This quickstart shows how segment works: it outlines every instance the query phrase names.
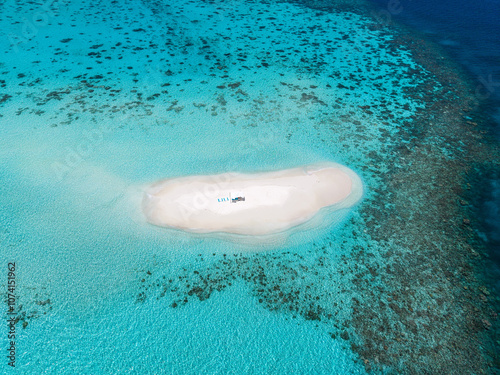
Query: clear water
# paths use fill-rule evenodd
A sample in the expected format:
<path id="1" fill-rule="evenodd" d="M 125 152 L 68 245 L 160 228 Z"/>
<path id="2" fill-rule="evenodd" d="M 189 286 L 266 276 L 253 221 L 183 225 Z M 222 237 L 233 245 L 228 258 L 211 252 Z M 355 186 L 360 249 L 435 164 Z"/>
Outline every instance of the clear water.
<path id="1" fill-rule="evenodd" d="M 427 96 L 442 95 L 444 84 L 416 59 L 410 47 L 401 43 L 397 30 L 375 27 L 368 10 L 348 11 L 341 5 L 328 11 L 311 5 L 252 1 L 213 2 L 193 1 L 57 2 L 44 4 L 21 4 L 13 0 L 1 3 L 0 25 L 6 36 L 0 40 L 1 204 L 2 264 L 16 261 L 18 329 L 16 372 L 30 374 L 105 374 L 132 373 L 219 374 L 240 373 L 361 374 L 372 368 L 387 372 L 427 366 L 432 356 L 414 365 L 410 353 L 398 359 L 369 350 L 367 343 L 378 341 L 378 351 L 401 352 L 392 331 L 386 335 L 394 345 L 368 337 L 366 326 L 398 326 L 398 316 L 385 315 L 382 304 L 392 305 L 389 295 L 401 285 L 391 270 L 420 247 L 421 232 L 404 234 L 390 230 L 381 239 L 380 228 L 391 228 L 390 216 L 401 207 L 394 197 L 404 197 L 413 224 L 427 223 L 416 208 L 428 198 L 413 194 L 412 185 L 398 191 L 388 181 L 405 181 L 403 170 L 424 168 L 431 177 L 437 167 L 402 152 L 417 136 L 407 134 L 405 129 L 420 126 L 420 117 L 430 106 Z M 326 159 L 350 166 L 362 176 L 367 191 L 364 201 L 333 227 L 296 234 L 285 244 L 250 250 L 233 243 L 169 231 L 147 225 L 140 212 L 142 186 L 158 179 L 182 175 L 271 170 L 317 162 Z M 414 287 L 412 311 L 424 311 L 428 305 L 453 310 L 453 297 L 443 305 L 434 300 L 442 280 L 431 279 L 438 263 L 414 278 L 430 280 Z M 450 164 L 462 150 L 444 143 L 441 135 L 430 134 L 420 146 Z M 360 303 L 379 315 L 364 319 Z M 415 351 L 421 346 L 409 327 L 396 329 L 415 338 Z M 428 317 L 419 315 L 415 322 L 424 332 Z M 1 327 L 2 340 L 6 339 L 6 324 Z M 447 244 L 447 236 L 434 243 Z M 12 370 L 2 363 L 2 371 Z"/>
<path id="2" fill-rule="evenodd" d="M 493 0 L 485 0 L 480 2 L 460 1 L 431 1 L 401 2 L 392 15 L 393 21 L 401 21 L 421 31 L 427 37 L 444 46 L 447 53 L 467 69 L 470 73 L 475 89 L 476 95 L 487 101 L 481 110 L 490 115 L 489 126 L 495 137 L 500 138 L 500 24 L 497 17 L 500 12 L 500 2 Z M 490 254 L 495 263 L 492 277 L 499 280 L 500 272 L 500 220 L 499 211 L 500 203 L 499 182 L 498 173 L 491 171 L 484 175 L 484 189 L 480 205 L 479 219 L 483 221 L 482 230 L 486 238 Z M 388 9 L 388 2 L 375 0 L 382 11 Z"/>

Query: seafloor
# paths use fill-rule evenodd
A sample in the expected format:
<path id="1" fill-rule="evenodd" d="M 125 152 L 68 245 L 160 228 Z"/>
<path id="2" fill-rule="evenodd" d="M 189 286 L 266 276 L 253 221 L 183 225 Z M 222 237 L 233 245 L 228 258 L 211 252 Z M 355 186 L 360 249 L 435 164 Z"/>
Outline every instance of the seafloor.
<path id="1" fill-rule="evenodd" d="M 25 3 L 4 0 L 0 20 L 3 35 L 0 59 L 1 211 L 2 264 L 17 262 L 18 371 L 43 374 L 148 373 L 204 374 L 227 373 L 319 373 L 483 374 L 499 372 L 498 298 L 484 274 L 488 260 L 473 208 L 485 174 L 500 167 L 498 149 L 484 125 L 483 104 L 475 83 L 438 48 L 414 33 L 377 16 L 364 2 L 180 1 L 109 1 Z M 232 243 L 149 227 L 136 206 L 143 184 L 163 178 L 189 174 L 270 170 L 321 161 L 330 160 L 352 167 L 363 177 L 366 193 L 362 202 L 337 227 L 293 235 L 287 244 L 249 252 Z"/>

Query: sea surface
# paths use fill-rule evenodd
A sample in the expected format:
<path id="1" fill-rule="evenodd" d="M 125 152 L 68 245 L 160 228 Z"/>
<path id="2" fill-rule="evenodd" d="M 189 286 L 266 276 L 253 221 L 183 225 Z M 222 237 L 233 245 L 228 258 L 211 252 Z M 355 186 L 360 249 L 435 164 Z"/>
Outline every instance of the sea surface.
<path id="1" fill-rule="evenodd" d="M 478 2 L 472 2 L 464 0 L 454 1 L 403 1 L 392 3 L 381 0 L 373 0 L 377 6 L 374 14 L 383 15 L 388 19 L 403 23 L 420 32 L 426 38 L 443 46 L 446 54 L 464 67 L 469 73 L 475 87 L 476 96 L 485 103 L 481 109 L 489 116 L 486 120 L 488 130 L 493 133 L 493 137 L 500 140 L 500 23 L 498 19 L 500 12 L 500 0 L 486 0 Z M 494 272 L 491 276 L 500 281 L 500 219 L 500 176 L 497 169 L 484 176 L 484 187 L 481 200 L 478 205 L 479 211 L 477 215 L 482 222 L 481 226 L 488 243 L 489 253 L 494 261 Z"/>
<path id="2" fill-rule="evenodd" d="M 6 0 L 0 3 L 0 253 L 3 305 L 2 309 L 0 373 L 39 374 L 474 374 L 500 372 L 498 331 L 499 177 L 498 117 L 499 93 L 498 1 L 486 0 L 475 6 L 463 2 L 409 2 L 228 0 L 224 1 L 182 0 L 178 1 L 130 0 L 25 2 Z M 140 208 L 144 187 L 160 179 L 187 175 L 276 170 L 329 160 L 348 166 L 362 177 L 365 193 L 361 202 L 329 225 L 287 235 L 285 240 L 259 246 L 154 227 L 146 223 Z M 15 316 L 15 369 L 9 365 L 8 317 Z M 8 265 L 15 262 L 15 291 L 7 289 Z M 9 312 L 8 293 L 16 296 Z"/>

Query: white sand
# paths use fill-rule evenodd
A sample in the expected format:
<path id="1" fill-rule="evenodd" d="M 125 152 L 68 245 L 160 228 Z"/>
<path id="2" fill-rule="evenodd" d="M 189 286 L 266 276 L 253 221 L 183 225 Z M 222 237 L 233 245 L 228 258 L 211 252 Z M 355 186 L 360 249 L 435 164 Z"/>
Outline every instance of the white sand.
<path id="1" fill-rule="evenodd" d="M 148 222 L 158 226 L 170 227 L 198 233 L 221 232 L 248 235 L 266 235 L 281 232 L 308 221 L 324 207 L 344 208 L 354 205 L 362 196 L 361 180 L 352 170 L 337 164 L 329 163 L 321 165 L 314 165 L 273 172 L 250 174 L 228 173 L 209 176 L 195 176 L 167 179 L 154 184 L 146 190 L 143 200 L 143 211 Z M 235 192 L 241 192 L 245 197 L 245 201 L 231 202 L 230 195 Z"/>

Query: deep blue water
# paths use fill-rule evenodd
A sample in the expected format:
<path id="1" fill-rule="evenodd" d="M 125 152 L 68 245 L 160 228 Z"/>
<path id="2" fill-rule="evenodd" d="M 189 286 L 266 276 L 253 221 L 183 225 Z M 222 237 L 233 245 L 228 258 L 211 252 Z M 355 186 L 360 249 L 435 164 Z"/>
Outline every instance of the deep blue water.
<path id="1" fill-rule="evenodd" d="M 417 2 L 405 0 L 401 1 L 399 7 L 389 6 L 389 2 L 382 0 L 371 0 L 382 8 L 388 10 L 396 20 L 412 26 L 428 34 L 442 44 L 447 46 L 454 56 L 478 77 L 491 74 L 496 78 L 495 82 L 499 83 L 500 65 L 500 23 L 498 17 L 500 13 L 500 0 L 485 0 L 478 2 L 471 2 L 466 0 L 446 1 L 422 0 Z M 493 94 L 496 98 L 500 98 L 500 89 L 497 84 Z"/>
<path id="2" fill-rule="evenodd" d="M 400 22 L 427 34 L 428 38 L 442 45 L 452 58 L 464 66 L 476 83 L 476 94 L 480 100 L 486 99 L 488 104 L 486 108 L 490 115 L 489 125 L 495 137 L 500 140 L 500 0 L 483 0 L 475 2 L 467 0 L 446 0 L 442 1 L 428 0 L 413 1 L 409 0 L 402 0 L 398 2 L 383 0 L 371 0 L 380 8 L 385 20 Z M 491 257 L 500 269 L 500 174 L 496 171 L 490 171 L 484 184 L 485 190 L 482 195 L 482 201 L 477 209 L 481 214 L 480 220 L 484 229 L 490 251 Z"/>
<path id="3" fill-rule="evenodd" d="M 499 126 L 498 110 L 500 106 L 500 0 L 483 0 L 479 2 L 471 2 L 466 0 L 446 1 L 423 0 L 419 1 L 403 0 L 398 2 L 383 0 L 372 0 L 384 13 L 384 20 L 390 14 L 389 20 L 401 22 L 417 29 L 428 35 L 429 38 L 444 46 L 450 54 L 455 59 L 470 71 L 478 86 L 478 94 L 483 98 L 492 99 L 492 112 L 496 111 L 496 126 Z"/>

